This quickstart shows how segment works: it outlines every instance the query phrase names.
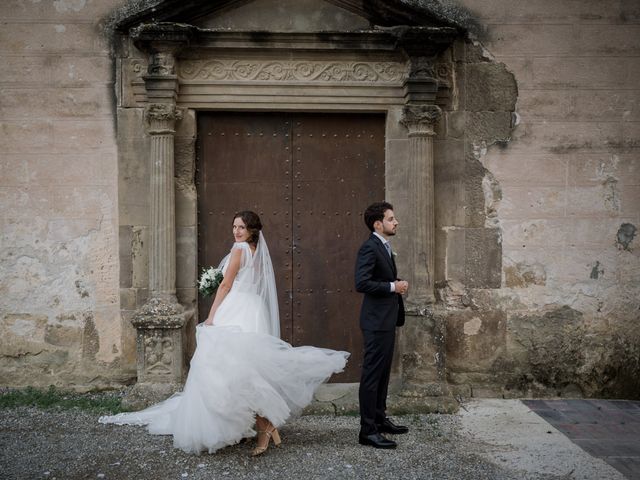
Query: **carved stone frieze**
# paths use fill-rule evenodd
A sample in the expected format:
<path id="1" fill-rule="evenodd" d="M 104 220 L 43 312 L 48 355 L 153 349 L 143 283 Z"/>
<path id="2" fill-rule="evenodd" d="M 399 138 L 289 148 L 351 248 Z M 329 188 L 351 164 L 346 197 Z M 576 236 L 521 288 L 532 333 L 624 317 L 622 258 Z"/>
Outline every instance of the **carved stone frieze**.
<path id="1" fill-rule="evenodd" d="M 225 60 L 185 60 L 180 62 L 178 70 L 178 77 L 183 80 L 206 80 L 219 81 L 223 80 L 242 81 L 289 81 L 312 82 L 371 82 L 391 84 L 400 84 L 407 78 L 407 69 L 406 64 L 398 62 L 337 62 L 315 61 L 265 61 L 241 60 L 237 61 Z"/>
<path id="2" fill-rule="evenodd" d="M 132 59 L 129 63 L 129 68 L 132 73 L 137 77 L 141 78 L 147 71 L 147 63 L 140 59 Z"/>
<path id="3" fill-rule="evenodd" d="M 435 70 L 435 74 L 437 81 L 438 79 L 439 84 L 443 83 L 449 86 L 454 82 L 452 81 L 453 71 L 452 64 L 447 62 L 447 63 L 442 62 L 436 64 Z"/>

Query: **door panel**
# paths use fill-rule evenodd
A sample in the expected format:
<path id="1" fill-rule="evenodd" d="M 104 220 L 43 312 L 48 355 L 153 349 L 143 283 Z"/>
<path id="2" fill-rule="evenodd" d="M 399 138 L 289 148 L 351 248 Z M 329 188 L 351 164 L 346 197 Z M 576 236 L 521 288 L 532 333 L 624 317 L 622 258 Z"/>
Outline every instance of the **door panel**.
<path id="1" fill-rule="evenodd" d="M 246 209 L 253 210 L 260 215 L 276 274 L 281 320 L 282 338 L 291 343 L 291 267 L 290 233 L 291 229 L 290 214 L 290 122 L 281 115 L 268 114 L 252 115 L 234 113 L 198 115 L 198 176 L 197 180 L 199 215 L 199 271 L 206 266 L 216 266 L 229 251 L 233 242 L 231 227 L 234 213 Z M 199 320 L 203 322 L 209 311 L 212 300 L 199 298 Z"/>
<path id="2" fill-rule="evenodd" d="M 293 232 L 295 243 L 293 287 L 295 291 L 293 340 L 295 344 L 311 344 L 323 347 L 347 349 L 352 353 L 343 381 L 357 381 L 362 359 L 362 346 L 358 319 L 362 296 L 355 291 L 353 275 L 357 250 L 367 233 L 362 218 L 362 211 L 369 203 L 384 198 L 384 119 L 380 116 L 354 115 L 323 115 L 301 114 L 293 121 L 293 183 L 295 196 L 293 216 Z"/>
<path id="3" fill-rule="evenodd" d="M 199 261 L 201 265 L 216 265 L 232 245 L 231 226 L 233 212 L 243 209 L 252 209 L 260 214 L 273 260 L 279 295 L 282 337 L 294 345 L 310 345 L 350 351 L 352 355 L 345 373 L 335 376 L 334 381 L 349 382 L 358 380 L 362 357 L 362 347 L 358 319 L 362 297 L 354 291 L 353 271 L 357 249 L 368 234 L 362 220 L 362 211 L 369 204 L 384 198 L 384 117 L 380 115 L 346 114 L 252 113 L 208 113 L 199 115 L 198 201 L 199 205 Z M 211 303 L 200 300 L 200 321 L 206 317 Z"/>

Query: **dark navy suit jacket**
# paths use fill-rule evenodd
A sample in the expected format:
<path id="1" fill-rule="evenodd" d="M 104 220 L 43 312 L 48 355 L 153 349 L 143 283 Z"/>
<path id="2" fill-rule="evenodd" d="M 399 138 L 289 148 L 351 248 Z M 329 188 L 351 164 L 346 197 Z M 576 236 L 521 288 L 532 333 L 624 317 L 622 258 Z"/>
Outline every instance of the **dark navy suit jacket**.
<path id="1" fill-rule="evenodd" d="M 360 316 L 360 326 L 362 330 L 379 331 L 388 331 L 404 324 L 404 306 L 402 296 L 396 293 L 390 292 L 390 282 L 398 281 L 395 261 L 389 255 L 382 242 L 376 235 L 372 234 L 359 249 L 356 261 L 355 276 L 355 282 L 356 290 L 364 295 Z"/>

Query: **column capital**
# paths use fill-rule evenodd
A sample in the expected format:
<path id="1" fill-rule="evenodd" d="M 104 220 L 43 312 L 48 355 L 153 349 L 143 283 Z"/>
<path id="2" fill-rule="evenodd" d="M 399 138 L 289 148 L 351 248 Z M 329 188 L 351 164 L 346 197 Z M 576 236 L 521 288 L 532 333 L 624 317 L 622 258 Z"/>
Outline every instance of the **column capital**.
<path id="1" fill-rule="evenodd" d="M 403 106 L 403 113 L 400 121 L 409 131 L 409 136 L 419 135 L 420 136 L 431 136 L 435 135 L 434 126 L 441 115 L 441 109 L 436 105 L 429 104 L 423 105 L 418 105 L 412 104 Z"/>
<path id="2" fill-rule="evenodd" d="M 176 105 L 169 103 L 151 103 L 145 109 L 145 117 L 148 123 L 148 127 L 147 131 L 150 135 L 175 134 L 175 122 L 182 119 L 182 110 L 176 107 Z"/>
<path id="3" fill-rule="evenodd" d="M 183 115 L 182 110 L 175 105 L 170 103 L 151 103 L 145 109 L 145 116 L 149 121 L 153 120 L 160 121 L 162 120 L 169 121 L 181 120 Z"/>

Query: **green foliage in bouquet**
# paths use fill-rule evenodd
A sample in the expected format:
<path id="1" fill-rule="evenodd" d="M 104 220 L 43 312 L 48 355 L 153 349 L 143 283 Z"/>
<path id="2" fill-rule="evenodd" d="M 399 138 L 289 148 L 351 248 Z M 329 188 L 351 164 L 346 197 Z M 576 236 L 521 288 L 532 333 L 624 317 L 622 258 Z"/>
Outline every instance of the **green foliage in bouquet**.
<path id="1" fill-rule="evenodd" d="M 224 277 L 221 269 L 212 267 L 208 267 L 210 268 L 203 269 L 201 276 L 199 280 L 198 287 L 200 294 L 206 297 L 209 296 L 215 295 L 218 288 Z"/>

